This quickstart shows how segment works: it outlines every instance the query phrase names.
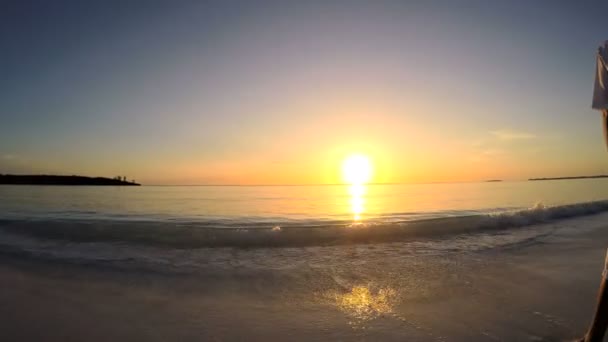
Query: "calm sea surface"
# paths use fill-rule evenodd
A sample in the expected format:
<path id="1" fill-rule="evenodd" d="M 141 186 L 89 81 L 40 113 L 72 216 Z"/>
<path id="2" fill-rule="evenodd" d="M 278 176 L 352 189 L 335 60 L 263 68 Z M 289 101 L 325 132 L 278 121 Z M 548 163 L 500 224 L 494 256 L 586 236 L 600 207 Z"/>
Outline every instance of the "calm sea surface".
<path id="1" fill-rule="evenodd" d="M 608 199 L 608 179 L 586 179 L 584 180 L 531 181 L 511 182 L 346 186 L 154 186 L 128 187 L 12 186 L 0 186 L 0 218 L 8 219 L 113 220 L 180 221 L 205 224 L 219 227 L 248 226 L 271 227 L 276 224 L 306 225 L 316 222 L 398 222 L 432 218 L 462 216 L 520 210 L 538 205 L 553 206 Z"/>

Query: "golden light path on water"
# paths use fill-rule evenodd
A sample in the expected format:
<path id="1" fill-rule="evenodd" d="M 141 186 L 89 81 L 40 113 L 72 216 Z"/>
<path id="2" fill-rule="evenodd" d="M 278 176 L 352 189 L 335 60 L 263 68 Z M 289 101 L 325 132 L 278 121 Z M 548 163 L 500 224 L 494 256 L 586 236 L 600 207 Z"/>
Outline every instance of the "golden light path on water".
<path id="1" fill-rule="evenodd" d="M 355 328 L 361 328 L 365 326 L 367 322 L 385 316 L 393 314 L 394 306 L 397 299 L 397 292 L 393 289 L 389 287 L 374 289 L 370 286 L 358 285 L 346 290 L 334 290 L 326 292 L 325 296 L 331 302 L 350 319 L 350 324 Z"/>
<path id="2" fill-rule="evenodd" d="M 349 186 L 350 202 L 351 211 L 353 215 L 353 220 L 356 222 L 360 221 L 362 213 L 365 211 L 365 198 L 364 196 L 366 192 L 366 186 L 363 184 L 353 184 Z"/>
<path id="3" fill-rule="evenodd" d="M 372 174 L 372 164 L 367 156 L 359 154 L 354 154 L 345 159 L 343 165 L 343 177 L 346 183 L 350 184 L 349 188 L 350 200 L 350 206 L 354 221 L 357 222 L 361 221 L 361 216 L 365 209 L 365 198 L 366 188 L 365 184 L 370 181 Z"/>
<path id="4" fill-rule="evenodd" d="M 375 290 L 368 286 L 358 285 L 341 290 L 333 290 L 326 293 L 336 306 L 348 316 L 353 319 L 352 324 L 357 325 L 384 315 L 392 313 L 394 301 L 396 296 L 396 291 L 391 288 L 380 288 Z M 348 157 L 343 164 L 343 176 L 346 183 L 350 184 L 348 188 L 350 207 L 353 217 L 354 223 L 361 223 L 363 214 L 365 211 L 365 197 L 367 189 L 366 183 L 370 181 L 372 174 L 372 165 L 368 157 L 363 155 L 356 154 Z"/>

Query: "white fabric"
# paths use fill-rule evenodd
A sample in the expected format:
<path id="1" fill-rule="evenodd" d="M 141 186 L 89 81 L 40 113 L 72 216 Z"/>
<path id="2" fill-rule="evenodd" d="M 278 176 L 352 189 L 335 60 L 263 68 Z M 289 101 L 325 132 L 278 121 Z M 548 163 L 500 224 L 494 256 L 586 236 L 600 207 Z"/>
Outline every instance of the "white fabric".
<path id="1" fill-rule="evenodd" d="M 608 41 L 606 41 L 603 47 L 599 47 L 598 52 L 596 58 L 596 74 L 593 99 L 592 108 L 601 110 L 608 109 L 608 65 L 605 63 L 608 62 Z"/>

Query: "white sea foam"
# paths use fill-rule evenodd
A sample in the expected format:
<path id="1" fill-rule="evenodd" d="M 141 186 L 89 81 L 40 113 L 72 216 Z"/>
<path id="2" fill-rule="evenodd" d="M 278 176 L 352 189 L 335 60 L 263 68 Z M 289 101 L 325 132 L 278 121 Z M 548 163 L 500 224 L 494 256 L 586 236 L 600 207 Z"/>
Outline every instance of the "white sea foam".
<path id="1" fill-rule="evenodd" d="M 203 222 L 173 224 L 150 221 L 145 222 L 90 220 L 8 220 L 0 221 L 0 230 L 15 236 L 22 236 L 41 241 L 58 241 L 76 243 L 96 243 L 105 242 L 166 248 L 241 247 L 283 247 L 335 245 L 365 243 L 386 243 L 404 241 L 417 241 L 425 239 L 437 239 L 448 240 L 453 237 L 464 234 L 482 234 L 513 231 L 531 225 L 608 211 L 608 201 L 590 202 L 557 206 L 534 205 L 530 209 L 497 213 L 437 218 L 409 221 L 386 222 L 379 220 L 353 225 L 347 221 L 308 220 L 301 222 L 293 221 L 283 222 L 280 226 L 273 224 L 266 227 L 261 222 L 231 222 L 236 228 L 214 227 L 213 223 Z"/>

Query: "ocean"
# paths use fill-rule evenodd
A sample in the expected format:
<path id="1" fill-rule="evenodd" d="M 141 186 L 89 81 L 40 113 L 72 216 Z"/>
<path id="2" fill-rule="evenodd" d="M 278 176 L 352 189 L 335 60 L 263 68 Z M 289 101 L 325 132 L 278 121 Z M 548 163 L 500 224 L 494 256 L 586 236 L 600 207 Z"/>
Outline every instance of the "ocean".
<path id="1" fill-rule="evenodd" d="M 84 312 L 95 333 L 83 333 L 94 340 L 147 340 L 152 336 L 160 340 L 303 340 L 466 341 L 552 341 L 581 336 L 590 317 L 608 236 L 604 231 L 608 217 L 608 178 L 548 181 L 347 186 L 154 186 L 126 187 L 0 186 L 0 273 L 6 286 L 1 298 L 7 309 L 5 320 L 11 321 L 10 309 L 29 317 L 32 311 L 18 309 L 24 305 L 50 313 L 32 322 L 52 322 L 52 328 L 44 328 L 46 340 L 63 340 L 75 332 L 66 319 L 52 319 L 58 310 L 76 319 Z M 31 331 L 15 329 L 12 336 L 29 339 Z M 139 322 L 136 330 L 129 322 Z"/>
<path id="2" fill-rule="evenodd" d="M 52 250 L 53 243 L 62 245 L 56 254 L 67 253 L 85 243 L 97 243 L 106 247 L 105 258 L 116 254 L 115 248 L 131 246 L 130 250 L 152 247 L 163 251 L 221 247 L 244 248 L 326 246 L 393 243 L 424 243 L 437 249 L 458 247 L 464 251 L 527 241 L 546 232 L 521 228 L 602 212 L 608 210 L 608 179 L 580 179 L 576 180 L 378 185 L 256 186 L 157 186 L 123 187 L 69 186 L 0 186 L 0 230 L 4 236 L 3 243 L 7 249 L 19 250 L 28 245 L 27 251 Z"/>
<path id="3" fill-rule="evenodd" d="M 527 209 L 539 204 L 550 206 L 581 203 L 608 199 L 608 179 L 581 179 L 575 180 L 461 183 L 374 185 L 264 186 L 152 186 L 130 187 L 68 186 L 20 186 L 0 185 L 0 219 L 149 221 L 189 223 L 202 228 L 271 228 L 278 224 L 293 226 L 323 225 L 323 223 L 347 224 L 352 222 L 371 223 L 399 223 L 434 218 L 490 214 Z"/>

